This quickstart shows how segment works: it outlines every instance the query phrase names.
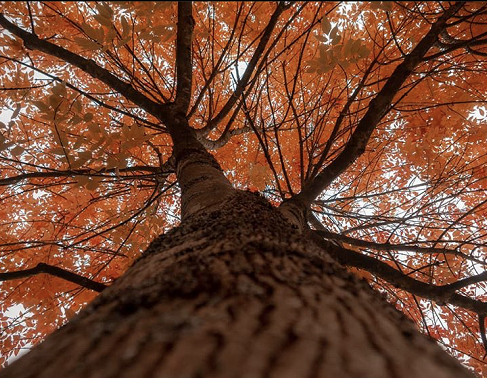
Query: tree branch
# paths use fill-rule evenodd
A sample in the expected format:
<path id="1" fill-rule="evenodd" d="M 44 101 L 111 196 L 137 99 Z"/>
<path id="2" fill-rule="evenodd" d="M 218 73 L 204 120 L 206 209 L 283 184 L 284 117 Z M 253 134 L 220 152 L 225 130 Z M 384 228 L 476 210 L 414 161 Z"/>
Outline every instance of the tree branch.
<path id="1" fill-rule="evenodd" d="M 177 84 L 175 103 L 179 112 L 186 114 L 187 110 L 188 110 L 191 97 L 192 75 L 193 68 L 192 65 L 192 40 L 194 25 L 195 22 L 192 16 L 192 2 L 182 1 L 184 2 L 178 2 L 178 18 L 177 33 L 176 56 Z"/>
<path id="2" fill-rule="evenodd" d="M 204 138 L 199 139 L 202 144 L 206 149 L 211 150 L 216 150 L 220 148 L 226 144 L 232 137 L 243 134 L 247 133 L 251 130 L 249 126 L 245 126 L 237 129 L 229 129 L 224 132 L 217 140 L 211 140 Z"/>
<path id="3" fill-rule="evenodd" d="M 361 247 L 384 251 L 389 251 L 393 250 L 423 253 L 431 254 L 436 253 L 454 255 L 468 260 L 472 260 L 476 262 L 481 263 L 480 261 L 459 251 L 445 248 L 427 247 L 422 247 L 407 245 L 397 245 L 389 243 L 377 243 L 358 239 L 338 234 L 325 230 L 314 230 L 319 235 L 325 238 L 343 242 Z"/>
<path id="4" fill-rule="evenodd" d="M 212 119 L 208 123 L 202 130 L 207 134 L 219 124 L 231 110 L 242 94 L 249 81 L 252 74 L 273 32 L 279 18 L 283 11 L 289 7 L 289 5 L 285 5 L 284 2 L 279 2 L 277 7 L 264 31 L 257 47 L 241 78 L 237 83 L 234 91 L 219 113 Z"/>
<path id="5" fill-rule="evenodd" d="M 89 289 L 99 292 L 103 291 L 107 287 L 105 284 L 97 282 L 77 274 L 58 267 L 42 263 L 39 263 L 36 267 L 29 269 L 11 272 L 0 273 L 0 281 L 4 281 L 23 278 L 30 277 L 42 273 L 50 274 Z"/>
<path id="6" fill-rule="evenodd" d="M 98 79 L 116 91 L 135 104 L 154 116 L 165 122 L 171 119 L 169 109 L 172 104 L 160 104 L 148 98 L 136 90 L 129 84 L 121 80 L 105 69 L 96 64 L 93 60 L 85 58 L 45 40 L 40 39 L 35 35 L 25 31 L 6 19 L 2 12 L 0 15 L 0 25 L 13 34 L 22 39 L 26 48 L 33 50 L 37 50 L 58 58 L 77 67 L 94 78 Z"/>
<path id="7" fill-rule="evenodd" d="M 474 312 L 480 315 L 487 315 L 487 303 L 472 299 L 461 294 L 454 293 L 458 289 L 487 278 L 483 274 L 465 279 L 451 284 L 440 286 L 433 285 L 419 281 L 404 274 L 385 263 L 376 259 L 342 247 L 326 241 L 319 236 L 315 231 L 309 231 L 308 234 L 315 243 L 325 250 L 335 259 L 340 263 L 347 266 L 363 269 L 397 287 L 410 293 L 436 302 L 440 305 L 449 304 L 457 306 Z"/>
<path id="8" fill-rule="evenodd" d="M 106 108 L 127 116 L 133 118 L 133 119 L 143 123 L 149 127 L 157 130 L 161 130 L 161 126 L 140 117 L 129 112 L 108 104 L 100 100 L 93 95 L 84 91 L 80 89 L 68 82 L 63 80 L 58 77 L 53 75 L 25 62 L 0 54 L 0 58 L 3 58 L 29 68 L 46 76 L 50 78 L 54 81 L 61 83 L 65 83 L 67 87 L 77 92 L 99 105 Z M 1 88 L 4 90 L 11 90 L 9 89 Z M 50 84 L 46 84 L 42 86 L 46 86 Z M 33 89 L 38 87 L 32 87 Z"/>
<path id="9" fill-rule="evenodd" d="M 31 172 L 20 174 L 19 175 L 0 179 L 0 186 L 7 186 L 15 184 L 23 180 L 28 180 L 34 178 L 44 178 L 51 177 L 53 178 L 78 176 L 82 175 L 89 176 L 98 176 L 104 173 L 111 173 L 116 172 L 116 168 L 110 169 L 102 169 L 98 171 L 90 170 L 86 169 L 82 170 L 54 171 L 48 172 Z M 119 169 L 120 174 L 121 173 L 144 171 L 153 174 L 169 173 L 174 170 L 170 168 L 169 164 L 167 164 L 162 167 L 138 166 L 130 167 Z M 163 171 L 166 167 L 167 172 Z"/>
<path id="10" fill-rule="evenodd" d="M 484 347 L 485 351 L 487 352 L 487 341 L 486 333 L 485 328 L 485 315 L 478 314 L 479 330 Z M 484 356 L 484 360 L 487 355 L 487 353 Z"/>
<path id="11" fill-rule="evenodd" d="M 352 164 L 360 156 L 365 152 L 365 148 L 369 140 L 372 133 L 380 121 L 388 111 L 394 97 L 401 88 L 403 84 L 418 64 L 422 62 L 424 57 L 429 50 L 438 40 L 438 36 L 447 25 L 446 21 L 464 5 L 460 2 L 455 4 L 445 11 L 443 15 L 432 25 L 430 30 L 422 39 L 414 49 L 407 55 L 402 63 L 398 65 L 383 87 L 379 92 L 374 99 L 371 100 L 367 111 L 360 121 L 345 147 L 339 155 L 312 180 L 307 183 L 303 188 L 300 193 L 293 197 L 293 201 L 301 204 L 308 208 L 311 203 L 329 184 Z"/>

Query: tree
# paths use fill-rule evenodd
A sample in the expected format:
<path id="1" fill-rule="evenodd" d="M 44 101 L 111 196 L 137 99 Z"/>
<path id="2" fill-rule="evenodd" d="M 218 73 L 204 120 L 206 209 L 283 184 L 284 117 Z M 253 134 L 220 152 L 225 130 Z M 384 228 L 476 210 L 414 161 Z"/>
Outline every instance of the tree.
<path id="1" fill-rule="evenodd" d="M 469 373 L 410 325 L 393 307 L 401 310 L 425 332 L 479 373 L 484 372 L 486 254 L 486 107 L 487 5 L 483 2 L 377 2 L 373 3 L 229 2 L 192 3 L 144 2 L 7 2 L 2 4 L 0 68 L 2 115 L 0 142 L 1 180 L 1 342 L 4 359 L 71 319 L 23 358 L 0 372 L 0 377 L 88 376 L 227 377 L 231 376 L 376 377 L 430 375 L 437 377 L 468 377 Z M 13 319 L 8 310 L 21 303 L 24 313 Z"/>

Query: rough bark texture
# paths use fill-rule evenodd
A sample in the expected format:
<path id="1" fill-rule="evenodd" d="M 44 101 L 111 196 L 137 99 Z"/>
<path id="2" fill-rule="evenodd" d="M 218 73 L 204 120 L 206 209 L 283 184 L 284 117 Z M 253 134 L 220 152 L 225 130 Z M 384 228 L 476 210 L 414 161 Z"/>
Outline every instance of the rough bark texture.
<path id="1" fill-rule="evenodd" d="M 211 213 L 202 212 L 190 217 L 180 226 L 153 242 L 144 255 L 125 274 L 68 324 L 48 338 L 41 345 L 0 373 L 0 378 L 55 377 L 105 378 L 142 377 L 173 378 L 206 377 L 277 377 L 281 378 L 350 377 L 370 378 L 393 377 L 471 377 L 469 373 L 433 342 L 417 332 L 412 324 L 361 281 L 350 275 L 319 248 L 303 239 L 276 210 L 260 197 L 250 193 L 238 192 Z"/>

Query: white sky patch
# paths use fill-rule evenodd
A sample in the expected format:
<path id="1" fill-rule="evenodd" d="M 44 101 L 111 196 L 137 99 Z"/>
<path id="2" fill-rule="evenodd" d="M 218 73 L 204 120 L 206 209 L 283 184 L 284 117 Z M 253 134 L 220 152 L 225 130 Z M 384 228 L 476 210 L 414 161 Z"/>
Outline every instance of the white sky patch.
<path id="1" fill-rule="evenodd" d="M 238 62 L 238 64 L 232 67 L 230 73 L 232 77 L 231 87 L 233 91 L 234 90 L 236 89 L 236 82 L 237 84 L 239 78 L 241 79 L 249 63 L 245 62 Z"/>
<path id="2" fill-rule="evenodd" d="M 487 123 L 487 106 L 475 106 L 472 112 L 470 113 L 469 118 L 476 121 L 480 123 Z"/>
<path id="3" fill-rule="evenodd" d="M 32 314 L 21 304 L 18 304 L 9 308 L 8 308 L 4 315 L 9 318 L 13 319 L 21 318 L 25 318 Z M 6 365 L 10 364 L 24 355 L 29 352 L 33 344 L 27 343 L 19 352 L 15 357 L 13 355 L 6 360 Z"/>

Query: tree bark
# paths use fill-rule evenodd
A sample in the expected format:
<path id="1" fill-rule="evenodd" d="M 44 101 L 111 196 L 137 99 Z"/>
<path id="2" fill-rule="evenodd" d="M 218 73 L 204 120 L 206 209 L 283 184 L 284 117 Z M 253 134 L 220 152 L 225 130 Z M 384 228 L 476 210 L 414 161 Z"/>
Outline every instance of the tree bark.
<path id="1" fill-rule="evenodd" d="M 351 275 L 334 261 L 326 252 L 304 238 L 277 210 L 256 194 L 236 191 L 217 206 L 186 217 L 181 225 L 154 241 L 140 259 L 119 279 L 96 298 L 87 308 L 29 353 L 0 372 L 0 378 L 54 377 L 73 378 L 120 378 L 261 377 L 297 378 L 340 377 L 380 378 L 384 377 L 473 377 L 470 373 L 432 341 L 415 330 L 413 324 L 362 281 Z"/>

